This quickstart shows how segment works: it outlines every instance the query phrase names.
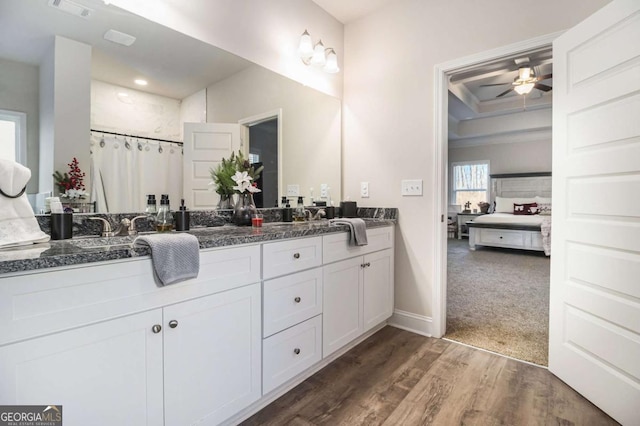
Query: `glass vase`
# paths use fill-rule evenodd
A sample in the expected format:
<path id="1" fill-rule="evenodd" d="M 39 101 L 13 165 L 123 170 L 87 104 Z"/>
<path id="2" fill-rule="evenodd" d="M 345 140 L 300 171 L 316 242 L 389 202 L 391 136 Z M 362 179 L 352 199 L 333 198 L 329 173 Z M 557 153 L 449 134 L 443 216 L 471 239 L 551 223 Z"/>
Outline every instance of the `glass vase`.
<path id="1" fill-rule="evenodd" d="M 238 194 L 238 199 L 235 206 L 233 216 L 233 222 L 238 226 L 251 226 L 251 222 L 252 214 L 257 214 L 257 209 L 254 202 L 253 197 L 251 193 Z"/>
<path id="2" fill-rule="evenodd" d="M 220 198 L 219 202 L 217 206 L 218 209 L 230 209 L 234 208 L 233 199 L 233 195 L 231 194 L 220 194 Z"/>

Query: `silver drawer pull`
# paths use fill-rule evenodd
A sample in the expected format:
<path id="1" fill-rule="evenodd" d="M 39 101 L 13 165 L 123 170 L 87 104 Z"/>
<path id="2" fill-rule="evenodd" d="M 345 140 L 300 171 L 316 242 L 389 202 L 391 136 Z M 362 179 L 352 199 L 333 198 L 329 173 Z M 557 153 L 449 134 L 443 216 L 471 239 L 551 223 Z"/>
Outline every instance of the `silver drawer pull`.
<path id="1" fill-rule="evenodd" d="M 300 354 L 301 350 L 299 348 L 295 348 L 294 351 L 294 352 L 296 355 Z"/>
<path id="2" fill-rule="evenodd" d="M 178 325 L 178 321 L 176 320 L 173 320 L 169 321 L 169 327 L 172 328 L 176 328 Z"/>
<path id="3" fill-rule="evenodd" d="M 161 332 L 162 328 L 161 325 L 157 324 L 152 326 L 152 332 L 156 334 Z"/>
<path id="4" fill-rule="evenodd" d="M 300 303 L 301 302 L 301 298 L 299 297 L 295 297 L 294 300 L 296 303 Z"/>
<path id="5" fill-rule="evenodd" d="M 295 258 L 293 259 L 299 259 L 300 257 L 300 253 L 294 253 L 293 257 Z"/>

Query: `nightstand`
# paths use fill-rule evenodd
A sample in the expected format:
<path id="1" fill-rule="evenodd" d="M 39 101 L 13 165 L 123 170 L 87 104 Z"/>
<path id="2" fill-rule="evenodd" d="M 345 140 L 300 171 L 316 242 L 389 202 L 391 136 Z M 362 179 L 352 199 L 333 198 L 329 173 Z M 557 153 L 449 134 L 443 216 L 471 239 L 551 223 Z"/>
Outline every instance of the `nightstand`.
<path id="1" fill-rule="evenodd" d="M 468 229 L 466 225 L 466 221 L 473 221 L 477 217 L 482 215 L 486 213 L 458 213 L 457 216 L 458 235 L 458 239 L 462 239 L 463 236 L 468 237 L 469 235 Z"/>

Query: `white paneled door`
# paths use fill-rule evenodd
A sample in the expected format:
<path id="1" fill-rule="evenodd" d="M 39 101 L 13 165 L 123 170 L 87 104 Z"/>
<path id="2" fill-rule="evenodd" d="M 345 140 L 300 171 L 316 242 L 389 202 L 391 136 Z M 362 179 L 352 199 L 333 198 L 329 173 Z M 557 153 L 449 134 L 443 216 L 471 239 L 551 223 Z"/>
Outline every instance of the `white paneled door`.
<path id="1" fill-rule="evenodd" d="M 628 425 L 640 423 L 640 29 L 640 0 L 616 0 L 554 41 L 553 166 L 553 195 L 549 370 L 622 424 Z"/>
<path id="2" fill-rule="evenodd" d="M 223 158 L 229 158 L 232 151 L 237 151 L 241 148 L 240 129 L 239 123 L 184 123 L 184 143 L 183 192 L 186 205 L 191 209 L 212 209 L 218 204 L 219 197 L 209 184 L 211 180 L 210 169 L 217 167 Z"/>

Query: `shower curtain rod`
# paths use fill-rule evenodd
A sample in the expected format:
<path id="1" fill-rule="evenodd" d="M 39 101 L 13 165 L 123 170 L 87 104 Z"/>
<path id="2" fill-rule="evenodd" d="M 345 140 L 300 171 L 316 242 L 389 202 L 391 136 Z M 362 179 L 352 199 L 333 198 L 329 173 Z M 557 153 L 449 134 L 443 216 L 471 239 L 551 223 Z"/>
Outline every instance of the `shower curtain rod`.
<path id="1" fill-rule="evenodd" d="M 137 139 L 141 139 L 157 141 L 161 142 L 177 144 L 181 146 L 183 146 L 183 142 L 167 140 L 163 139 L 154 138 L 139 136 L 125 134 L 113 132 L 98 130 L 94 129 L 90 129 L 91 132 L 120 136 L 133 138 Z"/>

